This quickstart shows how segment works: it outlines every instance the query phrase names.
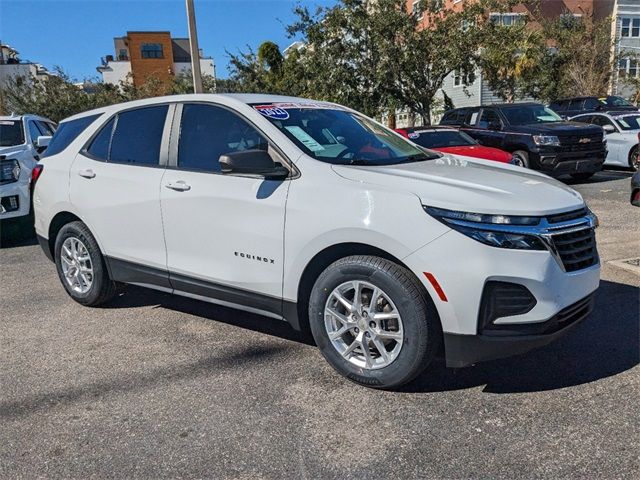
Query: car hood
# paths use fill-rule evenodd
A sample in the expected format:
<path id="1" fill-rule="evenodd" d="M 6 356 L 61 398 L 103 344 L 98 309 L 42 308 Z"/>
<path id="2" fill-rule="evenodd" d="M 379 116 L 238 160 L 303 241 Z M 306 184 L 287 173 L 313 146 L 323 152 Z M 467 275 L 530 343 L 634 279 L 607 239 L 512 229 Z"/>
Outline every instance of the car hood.
<path id="1" fill-rule="evenodd" d="M 346 166 L 336 165 L 332 167 L 337 174 L 350 180 L 411 192 L 418 196 L 424 205 L 448 209 L 491 214 L 529 215 L 546 215 L 580 208 L 585 204 L 580 194 L 562 183 L 545 175 L 519 167 L 500 163 L 483 161 L 467 157 L 445 155 L 439 159 L 388 166 Z"/>
<path id="2" fill-rule="evenodd" d="M 0 156 L 6 156 L 7 158 L 10 156 L 14 156 L 18 154 L 22 154 L 24 152 L 28 150 L 28 147 L 24 145 L 19 145 L 15 146 L 6 146 L 0 147 Z"/>
<path id="3" fill-rule="evenodd" d="M 569 121 L 567 122 L 560 122 L 540 123 L 508 127 L 508 132 L 527 133 L 537 135 L 570 135 L 593 134 L 602 133 L 602 128 L 598 126 L 576 122 Z"/>

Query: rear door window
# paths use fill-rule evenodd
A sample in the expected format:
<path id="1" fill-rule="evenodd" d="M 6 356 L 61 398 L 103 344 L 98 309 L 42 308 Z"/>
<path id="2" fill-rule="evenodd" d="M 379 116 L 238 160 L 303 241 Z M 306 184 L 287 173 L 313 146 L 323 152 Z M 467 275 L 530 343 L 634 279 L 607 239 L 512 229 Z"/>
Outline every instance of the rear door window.
<path id="1" fill-rule="evenodd" d="M 91 143 L 87 151 L 93 158 L 101 160 L 108 161 L 110 151 L 113 128 L 115 124 L 115 116 L 100 130 Z"/>
<path id="2" fill-rule="evenodd" d="M 44 153 L 43 157 L 51 156 L 61 152 L 74 140 L 92 123 L 103 114 L 97 114 L 79 118 L 79 119 L 63 122 L 60 124 L 47 148 Z"/>
<path id="3" fill-rule="evenodd" d="M 594 98 L 590 98 L 585 100 L 584 107 L 585 110 L 593 110 L 597 109 L 601 105 L 600 101 Z"/>
<path id="4" fill-rule="evenodd" d="M 593 123 L 593 115 L 581 115 L 570 120 L 581 123 L 589 124 Z"/>
<path id="5" fill-rule="evenodd" d="M 584 100 L 583 99 L 579 99 L 577 100 L 571 100 L 568 109 L 573 111 L 578 110 L 582 110 L 584 102 Z"/>
<path id="6" fill-rule="evenodd" d="M 161 142 L 168 108 L 167 104 L 157 106 L 140 108 L 119 113 L 116 118 L 115 125 L 108 154 L 108 161 L 112 163 L 120 163 L 147 166 L 155 166 L 159 165 Z"/>

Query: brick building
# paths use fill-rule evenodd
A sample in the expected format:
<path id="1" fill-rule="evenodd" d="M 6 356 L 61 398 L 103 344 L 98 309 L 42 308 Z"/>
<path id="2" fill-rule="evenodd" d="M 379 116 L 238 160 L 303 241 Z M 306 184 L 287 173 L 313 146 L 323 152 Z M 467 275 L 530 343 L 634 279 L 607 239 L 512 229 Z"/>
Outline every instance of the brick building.
<path id="1" fill-rule="evenodd" d="M 191 71 L 191 59 L 188 38 L 172 38 L 170 32 L 164 31 L 129 31 L 125 37 L 114 37 L 114 43 L 115 55 L 107 55 L 97 69 L 105 83 L 118 84 L 122 81 L 126 81 L 129 75 L 134 85 L 139 86 L 143 84 L 150 78 L 155 78 L 163 82 L 169 83 L 174 76 Z M 215 77 L 215 68 L 213 58 L 204 56 L 200 50 L 200 63 L 202 74 Z"/>

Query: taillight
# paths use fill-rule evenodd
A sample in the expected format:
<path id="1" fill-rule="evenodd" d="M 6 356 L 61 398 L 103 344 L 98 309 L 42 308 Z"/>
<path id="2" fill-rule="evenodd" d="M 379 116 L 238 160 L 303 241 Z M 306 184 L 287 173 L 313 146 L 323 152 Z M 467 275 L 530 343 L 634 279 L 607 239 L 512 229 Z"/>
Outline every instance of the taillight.
<path id="1" fill-rule="evenodd" d="M 43 170 L 44 166 L 40 164 L 36 164 L 32 170 L 31 175 L 31 182 L 32 188 L 34 187 L 36 182 L 41 175 Z"/>
<path id="2" fill-rule="evenodd" d="M 403 136 L 404 137 L 409 139 L 407 131 L 404 129 L 396 129 L 396 132 Z"/>

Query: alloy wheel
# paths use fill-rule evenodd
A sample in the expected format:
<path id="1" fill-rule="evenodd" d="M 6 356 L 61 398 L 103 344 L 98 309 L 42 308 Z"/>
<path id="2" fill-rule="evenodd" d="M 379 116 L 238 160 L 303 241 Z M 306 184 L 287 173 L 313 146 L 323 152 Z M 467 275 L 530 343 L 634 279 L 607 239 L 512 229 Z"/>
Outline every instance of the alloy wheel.
<path id="1" fill-rule="evenodd" d="M 92 285 L 94 276 L 92 263 L 88 250 L 82 241 L 74 237 L 69 237 L 63 242 L 60 254 L 61 265 L 65 281 L 73 291 L 80 294 L 84 294 L 88 292 Z"/>
<path id="2" fill-rule="evenodd" d="M 390 365 L 398 356 L 402 348 L 403 340 L 403 326 L 401 317 L 395 305 L 388 295 L 378 287 L 366 281 L 350 281 L 340 285 L 333 290 L 326 301 L 324 314 L 325 328 L 332 345 L 341 356 L 354 365 L 366 369 L 379 369 Z"/>

